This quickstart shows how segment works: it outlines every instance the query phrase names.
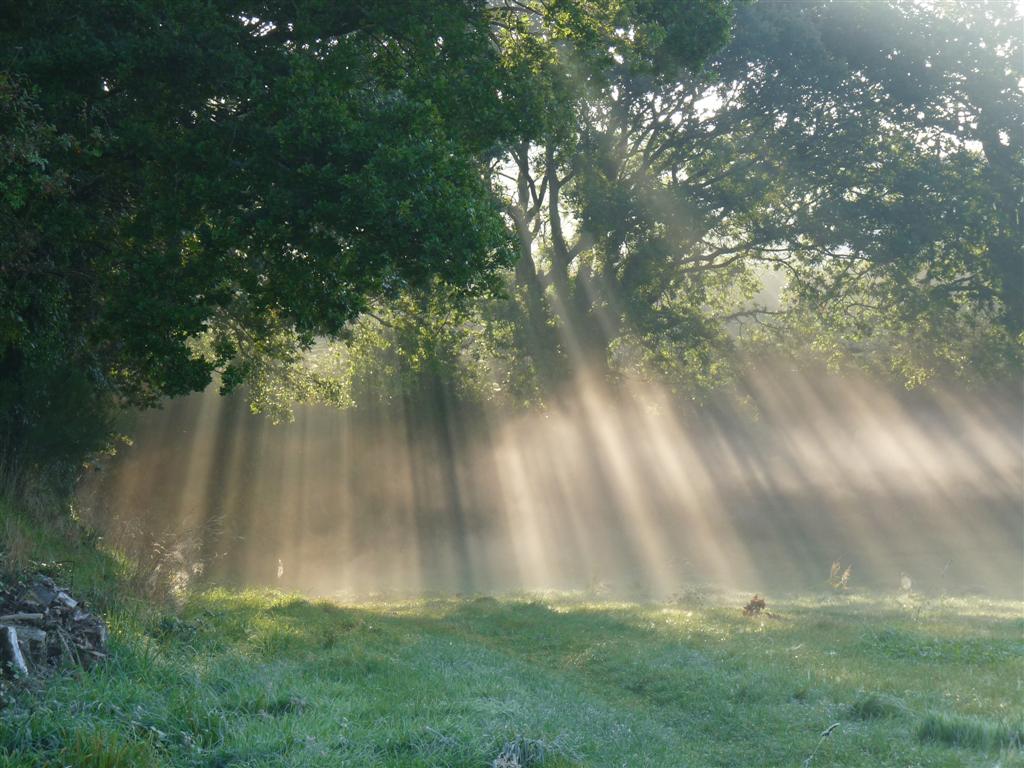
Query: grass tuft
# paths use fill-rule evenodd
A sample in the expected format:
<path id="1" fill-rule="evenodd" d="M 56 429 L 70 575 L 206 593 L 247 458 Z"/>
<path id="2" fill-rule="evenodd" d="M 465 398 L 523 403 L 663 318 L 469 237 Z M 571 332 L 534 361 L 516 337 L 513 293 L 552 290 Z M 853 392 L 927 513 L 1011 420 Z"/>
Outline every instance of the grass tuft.
<path id="1" fill-rule="evenodd" d="M 917 728 L 917 736 L 921 741 L 942 743 L 951 746 L 981 750 L 988 752 L 998 750 L 1013 749 L 1018 750 L 1024 747 L 1024 720 L 1013 722 L 1002 720 L 937 712 L 927 714 L 920 722 Z"/>
<path id="2" fill-rule="evenodd" d="M 76 731 L 61 752 L 61 765 L 70 765 L 79 768 L 157 768 L 160 762 L 152 745 L 148 741 L 129 740 L 113 730 L 99 727 Z"/>
<path id="3" fill-rule="evenodd" d="M 906 712 L 906 708 L 902 701 L 894 697 L 885 694 L 870 693 L 860 695 L 847 707 L 846 712 L 850 718 L 867 721 L 880 719 L 902 717 Z"/>
<path id="4" fill-rule="evenodd" d="M 575 765 L 578 757 L 560 738 L 550 742 L 518 736 L 506 743 L 499 754 L 491 763 L 492 768 L 536 768 Z"/>

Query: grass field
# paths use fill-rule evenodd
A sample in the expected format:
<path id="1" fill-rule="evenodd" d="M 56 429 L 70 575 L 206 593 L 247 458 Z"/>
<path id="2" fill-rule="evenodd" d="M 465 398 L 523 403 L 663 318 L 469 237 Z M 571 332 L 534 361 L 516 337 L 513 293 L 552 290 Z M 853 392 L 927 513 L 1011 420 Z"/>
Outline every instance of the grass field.
<path id="1" fill-rule="evenodd" d="M 692 594 L 668 604 L 617 603 L 570 595 L 465 598 L 342 605 L 264 591 L 211 591 L 191 596 L 175 615 L 135 605 L 113 610 L 113 659 L 90 672 L 60 675 L 17 696 L 0 714 L 0 766 L 489 766 L 505 750 L 507 766 L 1021 766 L 1023 727 L 1021 604 L 980 599 L 902 600 L 893 597 L 833 596 L 769 601 L 770 617 L 745 618 L 739 596 Z"/>

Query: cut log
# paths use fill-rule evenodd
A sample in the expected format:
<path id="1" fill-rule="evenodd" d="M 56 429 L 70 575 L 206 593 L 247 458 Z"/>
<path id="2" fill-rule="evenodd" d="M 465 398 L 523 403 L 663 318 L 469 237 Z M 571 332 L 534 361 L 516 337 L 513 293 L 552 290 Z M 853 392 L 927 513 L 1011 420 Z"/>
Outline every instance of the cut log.
<path id="1" fill-rule="evenodd" d="M 27 623 L 31 624 L 42 623 L 45 614 L 39 613 L 13 613 L 6 615 L 0 616 L 0 625 L 17 624 L 22 624 Z"/>
<path id="2" fill-rule="evenodd" d="M 45 607 L 51 605 L 57 596 L 56 590 L 52 588 L 53 584 L 52 580 L 44 578 L 30 586 L 27 597 L 31 597 L 37 603 Z"/>
<path id="3" fill-rule="evenodd" d="M 14 627 L 9 626 L 0 628 L 0 659 L 14 675 L 28 676 L 28 668 L 18 642 L 18 635 Z"/>
<path id="4" fill-rule="evenodd" d="M 34 642 L 45 643 L 47 638 L 47 634 L 44 630 L 34 627 L 22 625 L 8 625 L 7 629 L 14 629 L 20 642 Z"/>

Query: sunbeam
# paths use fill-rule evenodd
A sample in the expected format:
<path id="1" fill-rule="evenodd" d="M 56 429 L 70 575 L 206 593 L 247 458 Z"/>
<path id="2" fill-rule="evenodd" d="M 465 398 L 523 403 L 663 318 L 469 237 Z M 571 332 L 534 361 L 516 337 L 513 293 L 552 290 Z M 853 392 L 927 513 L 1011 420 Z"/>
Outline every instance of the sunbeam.
<path id="1" fill-rule="evenodd" d="M 1021 586 L 1021 412 L 1008 394 L 896 393 L 862 379 L 821 374 L 812 378 L 776 361 L 757 365 L 748 381 L 749 413 L 715 416 L 681 407 L 655 385 L 633 385 L 627 393 L 580 380 L 578 400 L 540 413 L 511 415 L 498 411 L 397 416 L 383 407 L 350 412 L 303 406 L 292 424 L 274 426 L 247 412 L 241 399 L 209 393 L 171 402 L 161 411 L 141 416 L 135 440 L 82 490 L 107 533 L 150 531 L 200 534 L 209 568 L 220 577 L 244 583 L 276 583 L 318 594 L 588 588 L 598 584 L 627 592 L 667 594 L 698 582 L 749 588 L 811 588 L 824 583 L 833 560 L 851 564 L 858 584 L 897 588 L 900 572 L 912 573 L 916 585 L 955 590 L 986 589 L 1018 594 Z"/>

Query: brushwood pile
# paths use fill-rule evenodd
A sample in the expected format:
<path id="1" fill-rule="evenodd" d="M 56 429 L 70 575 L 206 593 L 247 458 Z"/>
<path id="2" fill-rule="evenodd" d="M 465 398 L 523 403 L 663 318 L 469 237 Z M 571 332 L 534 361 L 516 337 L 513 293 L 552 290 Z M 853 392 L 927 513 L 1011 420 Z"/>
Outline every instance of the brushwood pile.
<path id="1" fill-rule="evenodd" d="M 0 663 L 4 677 L 35 675 L 65 665 L 89 667 L 107 656 L 108 630 L 102 619 L 88 610 L 83 602 L 74 598 L 68 589 L 58 586 L 50 577 L 39 575 L 0 589 Z"/>

